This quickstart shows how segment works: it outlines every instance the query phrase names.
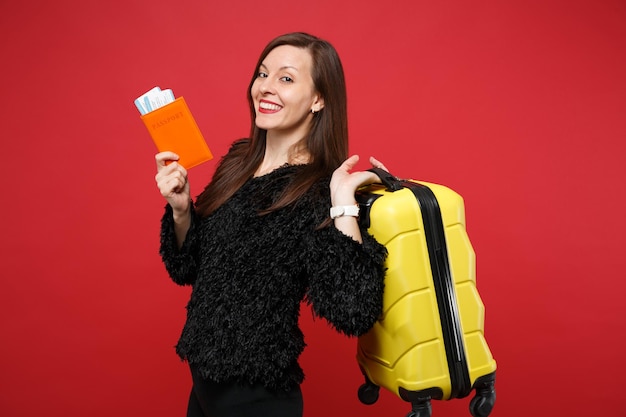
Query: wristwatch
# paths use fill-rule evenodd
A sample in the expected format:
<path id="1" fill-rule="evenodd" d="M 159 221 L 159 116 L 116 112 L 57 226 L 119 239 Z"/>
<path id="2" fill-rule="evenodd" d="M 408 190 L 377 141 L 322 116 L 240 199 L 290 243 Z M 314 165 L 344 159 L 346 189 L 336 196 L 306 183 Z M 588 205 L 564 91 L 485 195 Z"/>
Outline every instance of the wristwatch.
<path id="1" fill-rule="evenodd" d="M 335 218 L 343 216 L 347 216 L 358 217 L 359 215 L 359 207 L 358 203 L 353 205 L 343 206 L 335 206 L 330 208 L 330 215 L 331 219 L 335 219 Z"/>

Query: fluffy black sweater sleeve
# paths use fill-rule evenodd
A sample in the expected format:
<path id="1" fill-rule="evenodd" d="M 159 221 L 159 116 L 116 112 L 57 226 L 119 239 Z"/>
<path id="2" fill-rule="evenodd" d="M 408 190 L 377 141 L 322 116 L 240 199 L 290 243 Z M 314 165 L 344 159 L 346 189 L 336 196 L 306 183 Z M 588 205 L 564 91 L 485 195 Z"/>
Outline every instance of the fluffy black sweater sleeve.
<path id="1" fill-rule="evenodd" d="M 325 318 L 337 330 L 349 336 L 357 336 L 367 332 L 382 313 L 382 303 L 385 250 L 365 229 L 361 230 L 362 244 L 345 235 L 331 225 L 315 232 L 307 243 L 307 252 L 311 258 L 306 264 L 309 283 L 306 299 L 317 315 Z"/>
<path id="2" fill-rule="evenodd" d="M 191 206 L 191 221 L 189 230 L 181 248 L 178 248 L 177 238 L 175 233 L 172 208 L 167 204 L 161 221 L 160 254 L 164 261 L 165 267 L 173 281 L 180 285 L 191 285 L 195 282 L 197 271 L 197 266 L 196 262 L 198 249 L 197 229 L 199 221 L 199 217 Z"/>

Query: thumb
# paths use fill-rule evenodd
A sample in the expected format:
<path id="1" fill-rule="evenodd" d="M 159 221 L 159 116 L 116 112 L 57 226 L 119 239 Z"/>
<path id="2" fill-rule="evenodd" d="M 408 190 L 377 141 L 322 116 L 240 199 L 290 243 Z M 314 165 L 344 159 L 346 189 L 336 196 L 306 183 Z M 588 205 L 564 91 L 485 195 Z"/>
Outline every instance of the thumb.
<path id="1" fill-rule="evenodd" d="M 157 165 L 157 169 L 160 169 L 164 167 L 170 162 L 179 160 L 179 156 L 175 153 L 170 151 L 165 151 L 159 153 L 155 155 L 156 165 Z"/>

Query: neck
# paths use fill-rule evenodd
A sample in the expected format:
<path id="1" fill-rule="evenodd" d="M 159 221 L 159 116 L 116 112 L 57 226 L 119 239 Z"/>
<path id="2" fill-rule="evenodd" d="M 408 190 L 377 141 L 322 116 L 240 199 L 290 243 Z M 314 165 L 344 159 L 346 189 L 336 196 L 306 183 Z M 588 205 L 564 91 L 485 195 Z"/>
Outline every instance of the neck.
<path id="1" fill-rule="evenodd" d="M 309 162 L 309 153 L 300 143 L 301 139 L 293 139 L 293 136 L 289 137 L 282 137 L 274 132 L 267 132 L 265 149 L 265 153 L 262 161 L 255 173 L 255 176 L 264 175 L 286 164 L 305 164 Z"/>

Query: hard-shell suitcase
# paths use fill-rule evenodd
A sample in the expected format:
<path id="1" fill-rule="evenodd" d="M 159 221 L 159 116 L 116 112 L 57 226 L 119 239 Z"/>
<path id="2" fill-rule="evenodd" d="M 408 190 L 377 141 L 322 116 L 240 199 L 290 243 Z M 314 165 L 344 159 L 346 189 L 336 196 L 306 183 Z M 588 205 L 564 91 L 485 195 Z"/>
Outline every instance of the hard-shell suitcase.
<path id="1" fill-rule="evenodd" d="M 357 345 L 357 360 L 366 380 L 358 392 L 360 401 L 368 405 L 377 401 L 381 386 L 413 405 L 407 417 L 429 417 L 432 412 L 430 399 L 445 400 L 467 397 L 474 389 L 476 393 L 469 406 L 471 414 L 476 417 L 487 417 L 495 404 L 495 379 L 496 363 L 484 338 L 484 307 L 476 288 L 475 273 L 475 254 L 466 232 L 463 197 L 445 186 L 411 180 L 399 180 L 384 170 L 372 169 L 381 179 L 384 185 L 374 184 L 360 189 L 356 194 L 361 210 L 360 221 L 377 240 L 386 246 L 388 254 L 382 317 L 368 333 L 359 337 Z"/>

